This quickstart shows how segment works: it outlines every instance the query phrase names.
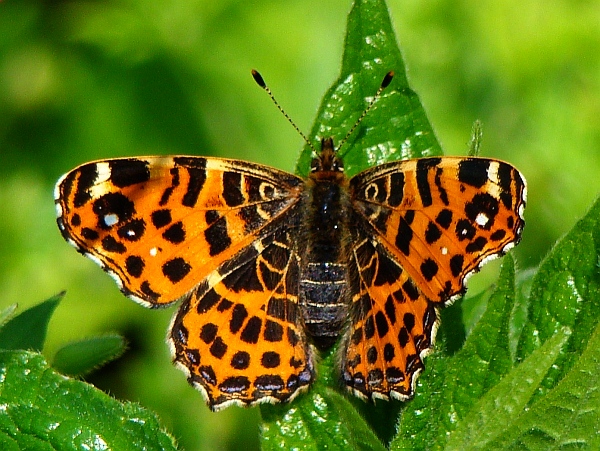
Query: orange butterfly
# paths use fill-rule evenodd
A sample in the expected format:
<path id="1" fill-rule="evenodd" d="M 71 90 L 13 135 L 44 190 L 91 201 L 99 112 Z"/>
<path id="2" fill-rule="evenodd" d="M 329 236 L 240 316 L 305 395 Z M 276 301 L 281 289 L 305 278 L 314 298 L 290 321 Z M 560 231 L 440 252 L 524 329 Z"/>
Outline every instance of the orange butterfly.
<path id="1" fill-rule="evenodd" d="M 387 163 L 366 170 L 348 179 L 331 139 L 324 139 L 306 180 L 273 168 L 244 161 L 202 157 L 152 157 L 113 159 L 87 163 L 61 177 L 55 191 L 59 227 L 65 239 L 111 274 L 127 296 L 147 307 L 163 306 L 184 299 L 170 327 L 169 342 L 176 362 L 215 411 L 233 404 L 243 405 L 290 400 L 309 387 L 315 377 L 315 354 L 342 339 L 340 376 L 350 391 L 363 398 L 407 399 L 413 395 L 416 378 L 423 367 L 423 358 L 433 345 L 439 309 L 463 293 L 465 279 L 484 262 L 507 251 L 520 241 L 527 188 L 523 176 L 510 164 L 492 159 L 463 157 L 435 157 Z"/>

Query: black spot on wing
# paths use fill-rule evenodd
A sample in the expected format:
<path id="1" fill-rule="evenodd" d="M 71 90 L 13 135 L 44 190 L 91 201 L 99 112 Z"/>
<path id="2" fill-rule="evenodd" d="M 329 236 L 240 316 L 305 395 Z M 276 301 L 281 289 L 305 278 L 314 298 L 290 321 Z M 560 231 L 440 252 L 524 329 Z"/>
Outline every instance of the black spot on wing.
<path id="1" fill-rule="evenodd" d="M 199 194 L 203 187 L 206 180 L 206 159 L 198 157 L 175 157 L 174 160 L 176 165 L 180 166 L 188 172 L 189 179 L 187 188 L 182 200 L 182 205 L 189 207 L 194 207 L 197 202 Z"/>
<path id="2" fill-rule="evenodd" d="M 204 343 L 209 344 L 213 342 L 217 335 L 218 329 L 217 325 L 212 323 L 208 323 L 203 325 L 200 331 L 200 338 Z"/>
<path id="3" fill-rule="evenodd" d="M 226 379 L 221 383 L 218 387 L 222 392 L 232 394 L 241 393 L 247 391 L 250 387 L 250 382 L 248 378 L 244 376 L 234 376 Z"/>
<path id="4" fill-rule="evenodd" d="M 217 304 L 221 300 L 221 296 L 213 289 L 211 288 L 199 297 L 199 301 L 196 308 L 197 312 L 201 314 L 207 312 Z"/>
<path id="5" fill-rule="evenodd" d="M 171 185 L 164 190 L 159 203 L 160 206 L 163 206 L 167 204 L 175 188 L 179 185 L 180 181 L 179 176 L 179 167 L 174 167 L 170 169 L 171 181 Z"/>
<path id="6" fill-rule="evenodd" d="M 220 359 L 224 356 L 226 352 L 228 347 L 221 337 L 217 337 L 214 341 L 209 349 L 209 352 L 215 357 L 219 359 Z"/>
<path id="7" fill-rule="evenodd" d="M 455 254 L 450 260 L 450 267 L 452 274 L 454 277 L 458 277 L 461 273 L 463 269 L 464 261 L 464 256 L 461 254 Z"/>
<path id="8" fill-rule="evenodd" d="M 261 375 L 256 378 L 254 382 L 254 386 L 259 390 L 264 391 L 278 391 L 284 389 L 284 384 L 283 379 L 278 375 Z"/>
<path id="9" fill-rule="evenodd" d="M 148 281 L 143 281 L 140 287 L 140 291 L 148 298 L 155 302 L 160 298 L 160 294 L 154 291 L 151 287 Z"/>
<path id="10" fill-rule="evenodd" d="M 495 218 L 499 211 L 499 205 L 498 200 L 488 193 L 477 193 L 465 206 L 465 213 L 470 220 L 474 222 L 477 220 L 478 215 L 482 214 L 487 217 L 487 221 L 483 227 L 484 229 L 489 230 L 493 225 Z"/>
<path id="11" fill-rule="evenodd" d="M 282 341 L 284 332 L 283 326 L 276 322 L 267 319 L 265 326 L 264 335 L 265 340 L 271 342 L 277 342 Z"/>
<path id="12" fill-rule="evenodd" d="M 165 276 L 173 283 L 179 282 L 181 280 L 190 272 L 191 266 L 183 258 L 177 257 L 165 263 L 162 267 L 162 271 Z"/>
<path id="13" fill-rule="evenodd" d="M 250 356 L 247 352 L 243 351 L 237 351 L 233 356 L 230 364 L 234 369 L 241 370 L 248 368 L 250 361 Z"/>
<path id="14" fill-rule="evenodd" d="M 109 235 L 102 239 L 102 247 L 104 251 L 121 254 L 126 253 L 127 249 L 122 243 L 118 241 L 112 236 Z"/>
<path id="15" fill-rule="evenodd" d="M 388 199 L 388 205 L 391 207 L 398 207 L 402 202 L 404 194 L 404 190 L 405 178 L 403 172 L 395 172 L 390 175 L 390 191 Z"/>
<path id="16" fill-rule="evenodd" d="M 459 163 L 458 178 L 461 182 L 475 187 L 480 188 L 489 180 L 488 171 L 490 165 L 490 161 L 486 159 L 472 158 L 467 158 Z"/>
<path id="17" fill-rule="evenodd" d="M 431 205 L 433 201 L 432 197 L 431 188 L 429 183 L 428 176 L 430 169 L 437 167 L 441 163 L 441 158 L 425 158 L 417 160 L 416 171 L 416 176 L 417 186 L 423 207 L 426 207 Z"/>
<path id="18" fill-rule="evenodd" d="M 479 236 L 474 240 L 467 245 L 465 249 L 468 253 L 473 253 L 482 251 L 487 244 L 487 240 L 484 236 Z"/>
<path id="19" fill-rule="evenodd" d="M 388 284 L 392 284 L 398 280 L 402 273 L 402 268 L 391 259 L 381 245 L 378 245 L 377 253 L 378 259 L 377 273 L 374 282 L 373 282 L 375 286 L 380 286 Z"/>
<path id="20" fill-rule="evenodd" d="M 117 160 L 109 161 L 110 173 L 110 179 L 111 183 L 120 188 L 124 188 L 135 184 L 147 182 L 150 178 L 150 172 L 148 166 L 148 162 L 137 159 L 123 159 Z"/>
<path id="21" fill-rule="evenodd" d="M 168 228 L 162 235 L 164 239 L 173 244 L 178 244 L 184 241 L 186 236 L 184 227 L 183 226 L 183 222 L 179 221 Z"/>
<path id="22" fill-rule="evenodd" d="M 452 222 L 453 216 L 452 211 L 447 209 L 443 209 L 438 214 L 435 220 L 436 223 L 442 227 L 442 228 L 447 229 L 449 228 Z"/>
<path id="23" fill-rule="evenodd" d="M 261 329 L 262 321 L 259 317 L 253 315 L 247 322 L 240 335 L 240 339 L 246 343 L 251 344 L 256 344 L 259 338 Z"/>
<path id="24" fill-rule="evenodd" d="M 161 228 L 171 223 L 172 219 L 171 212 L 169 209 L 158 210 L 154 211 L 151 215 L 151 221 L 155 228 Z"/>
<path id="25" fill-rule="evenodd" d="M 91 163 L 80 167 L 78 171 L 74 171 L 67 176 L 63 182 L 62 186 L 64 191 L 63 196 L 67 198 L 70 193 L 76 176 L 77 176 L 77 184 L 75 194 L 73 200 L 75 208 L 78 208 L 84 205 L 91 200 L 90 188 L 93 186 L 98 177 L 97 164 Z"/>
<path id="26" fill-rule="evenodd" d="M 81 234 L 84 239 L 90 241 L 94 241 L 98 239 L 99 239 L 99 233 L 96 231 L 92 229 L 88 228 L 84 228 L 81 230 Z"/>
<path id="27" fill-rule="evenodd" d="M 406 214 L 405 217 L 401 217 L 399 223 L 398 231 L 396 237 L 395 243 L 397 248 L 407 256 L 410 254 L 410 244 L 412 240 L 413 236 L 413 232 L 409 224 L 410 224 L 406 219 Z"/>
<path id="28" fill-rule="evenodd" d="M 221 218 L 209 226 L 204 232 L 205 238 L 209 245 L 209 254 L 213 256 L 218 254 L 229 248 L 232 242 L 228 234 L 226 218 L 222 216 Z"/>
<path id="29" fill-rule="evenodd" d="M 140 277 L 143 271 L 145 265 L 143 259 L 139 256 L 135 255 L 131 255 L 126 258 L 125 267 L 128 274 L 133 277 L 138 278 Z"/>
<path id="30" fill-rule="evenodd" d="M 428 258 L 421 264 L 420 269 L 423 276 L 427 281 L 431 281 L 437 273 L 439 269 L 438 265 L 433 260 Z"/>
<path id="31" fill-rule="evenodd" d="M 436 173 L 434 181 L 440 199 L 443 203 L 444 205 L 448 206 L 449 204 L 449 200 L 447 192 L 443 186 L 442 184 L 441 177 L 443 173 L 444 172 L 442 168 L 438 167 L 437 169 L 436 167 Z"/>
<path id="32" fill-rule="evenodd" d="M 430 245 L 436 242 L 442 235 L 440 229 L 433 222 L 429 222 L 428 226 L 426 230 L 425 235 L 426 242 Z"/>
<path id="33" fill-rule="evenodd" d="M 242 175 L 237 172 L 230 172 L 228 171 L 223 173 L 223 191 L 222 195 L 226 203 L 229 207 L 235 207 L 240 205 L 244 203 L 244 196 L 242 190 Z"/>
<path id="34" fill-rule="evenodd" d="M 139 241 L 144 234 L 146 228 L 146 224 L 144 220 L 140 219 L 133 219 L 117 229 L 117 235 L 123 239 L 132 242 Z"/>
<path id="35" fill-rule="evenodd" d="M 418 300 L 419 298 L 419 292 L 415 284 L 412 280 L 413 279 L 407 279 L 403 285 L 401 286 L 408 297 L 408 298 L 414 301 Z"/>
<path id="36" fill-rule="evenodd" d="M 506 235 L 506 231 L 503 229 L 499 229 L 497 230 L 491 234 L 490 239 L 493 241 L 499 241 L 503 239 Z"/>
<path id="37" fill-rule="evenodd" d="M 265 368 L 275 368 L 279 366 L 281 362 L 280 354 L 276 352 L 272 351 L 265 351 L 261 357 L 261 365 Z"/>
<path id="38" fill-rule="evenodd" d="M 233 309 L 230 320 L 229 326 L 231 333 L 237 333 L 241 328 L 244 322 L 248 315 L 247 310 L 244 305 L 240 304 L 236 304 Z"/>
<path id="39" fill-rule="evenodd" d="M 104 229 L 109 229 L 115 224 L 107 224 L 106 220 L 107 216 L 115 215 L 117 218 L 117 223 L 122 223 L 130 220 L 135 213 L 134 203 L 126 196 L 120 193 L 107 193 L 94 201 L 92 209 L 96 215 L 98 220 L 98 227 Z"/>

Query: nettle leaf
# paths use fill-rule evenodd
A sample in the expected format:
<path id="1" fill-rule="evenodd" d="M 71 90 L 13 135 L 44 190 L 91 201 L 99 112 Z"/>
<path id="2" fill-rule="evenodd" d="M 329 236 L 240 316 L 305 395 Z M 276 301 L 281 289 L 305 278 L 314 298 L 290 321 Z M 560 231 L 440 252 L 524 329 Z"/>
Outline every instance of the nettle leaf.
<path id="1" fill-rule="evenodd" d="M 64 377 L 50 368 L 40 354 L 27 351 L 0 351 L 0 403 L 2 410 L 0 417 L 0 449 L 7 450 L 33 449 L 38 450 L 103 449 L 176 450 L 173 438 L 163 431 L 155 415 L 133 403 L 122 403 L 86 383 Z"/>
<path id="2" fill-rule="evenodd" d="M 398 45 L 385 0 L 356 0 L 349 14 L 341 72 L 339 77 L 325 95 L 309 136 L 318 150 L 321 138 L 332 137 L 337 145 L 342 141 L 364 111 L 378 89 L 387 72 L 394 71 L 394 79 L 340 151 L 344 159 L 345 172 L 351 176 L 369 167 L 391 161 L 427 156 L 443 155 L 417 94 L 408 85 L 405 67 Z M 306 176 L 313 156 L 312 148 L 305 146 L 300 156 L 296 169 L 299 175 Z"/>
<path id="3" fill-rule="evenodd" d="M 336 145 L 342 141 L 355 124 L 379 88 L 384 77 L 390 71 L 395 71 L 394 79 L 340 150 L 344 160 L 345 172 L 350 176 L 372 166 L 386 162 L 424 156 L 442 155 L 441 148 L 435 137 L 418 97 L 408 86 L 405 69 L 385 0 L 357 0 L 349 13 L 342 68 L 339 78 L 325 94 L 309 137 L 318 150 L 321 138 L 332 137 Z M 279 449 L 297 446 L 303 449 L 381 449 L 383 445 L 377 437 L 386 442 L 392 439 L 398 411 L 403 404 L 382 402 L 375 406 L 345 397 L 340 385 L 334 350 L 320 363 L 317 381 L 308 394 L 302 395 L 291 404 L 280 406 L 262 405 L 261 412 L 264 421 L 261 428 L 262 446 L 266 449 Z M 296 170 L 299 175 L 307 176 L 314 151 L 307 145 L 301 153 Z"/>
<path id="4" fill-rule="evenodd" d="M 562 327 L 569 327 L 574 332 L 567 346 L 551 370 L 547 374 L 537 396 L 542 395 L 564 377 L 586 348 L 589 339 L 599 322 L 600 302 L 600 269 L 599 265 L 600 245 L 600 200 L 597 200 L 585 217 L 564 237 L 555 246 L 541 264 L 539 269 L 532 281 L 527 316 L 517 349 L 517 359 L 522 360 L 541 345 Z"/>
<path id="5" fill-rule="evenodd" d="M 23 312 L 16 316 L 11 317 L 14 310 L 7 310 L 4 319 L 4 323 L 0 327 L 0 349 L 10 350 L 23 349 L 41 352 L 45 341 L 48 324 L 53 312 L 64 295 L 63 292 Z"/>
<path id="6" fill-rule="evenodd" d="M 52 367 L 63 374 L 71 376 L 81 376 L 85 375 L 110 361 L 114 360 L 123 354 L 126 348 L 126 342 L 122 336 L 115 334 L 108 335 L 90 338 L 68 343 L 59 349 L 52 360 Z"/>

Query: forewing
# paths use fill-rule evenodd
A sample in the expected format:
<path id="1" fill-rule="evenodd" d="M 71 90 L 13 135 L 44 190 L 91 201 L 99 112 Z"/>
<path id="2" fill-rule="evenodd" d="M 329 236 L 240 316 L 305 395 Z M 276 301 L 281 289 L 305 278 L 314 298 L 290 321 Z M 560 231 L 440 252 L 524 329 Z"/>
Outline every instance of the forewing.
<path id="1" fill-rule="evenodd" d="M 84 164 L 63 176 L 57 184 L 55 194 L 59 227 L 65 239 L 111 274 L 127 296 L 147 306 L 164 305 L 177 300 L 190 291 L 211 272 L 251 243 L 271 221 L 281 216 L 298 201 L 304 183 L 300 178 L 275 169 L 242 161 L 195 157 L 148 157 L 107 160 Z"/>
<path id="2" fill-rule="evenodd" d="M 264 402 L 276 402 L 290 400 L 309 386 L 314 377 L 314 364 L 311 349 L 307 343 L 298 302 L 298 258 L 294 251 L 289 234 L 281 221 L 276 230 L 269 232 L 208 276 L 184 303 L 173 321 L 169 339 L 176 363 L 188 374 L 189 381 L 200 390 L 213 410 L 220 410 L 232 404 L 247 405 Z M 292 214 L 284 223 L 287 230 L 297 216 Z"/>
<path id="3" fill-rule="evenodd" d="M 519 241 L 524 224 L 522 216 L 526 198 L 526 186 L 523 176 L 510 164 L 492 159 L 447 157 L 443 158 L 427 158 L 386 164 L 364 171 L 351 179 L 350 185 L 353 208 L 366 223 L 375 240 L 383 246 L 409 275 L 420 291 L 431 301 L 442 304 L 463 291 L 465 278 L 487 260 L 504 253 Z"/>

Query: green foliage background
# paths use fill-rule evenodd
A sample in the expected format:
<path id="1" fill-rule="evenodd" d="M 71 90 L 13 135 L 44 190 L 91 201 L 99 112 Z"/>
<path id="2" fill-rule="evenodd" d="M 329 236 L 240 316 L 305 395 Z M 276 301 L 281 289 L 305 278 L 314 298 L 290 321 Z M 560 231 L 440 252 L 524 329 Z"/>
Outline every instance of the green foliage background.
<path id="1" fill-rule="evenodd" d="M 286 109 L 303 130 L 308 131 L 321 98 L 339 72 L 349 0 L 276 2 L 199 1 L 150 3 L 139 0 L 95 2 L 0 2 L 0 267 L 0 309 L 17 301 L 23 309 L 65 288 L 69 291 L 49 325 L 48 355 L 65 342 L 108 331 L 123 332 L 131 346 L 126 356 L 88 379 L 118 398 L 133 400 L 157 412 L 184 449 L 258 448 L 258 409 L 228 409 L 216 415 L 209 412 L 198 393 L 186 385 L 184 375 L 170 365 L 164 337 L 173 310 L 148 311 L 123 298 L 112 280 L 94 264 L 77 255 L 61 238 L 54 221 L 52 187 L 58 176 L 84 161 L 119 156 L 155 154 L 215 155 L 246 159 L 292 171 L 302 142 L 250 77 L 249 68 L 259 69 Z M 466 154 L 472 121 L 480 118 L 484 125 L 483 155 L 509 160 L 525 174 L 529 185 L 529 203 L 526 211 L 527 227 L 516 255 L 519 269 L 536 266 L 555 240 L 581 217 L 600 191 L 600 10 L 599 2 L 481 1 L 388 1 L 413 88 L 418 92 L 447 155 Z M 493 276 L 493 268 L 470 280 L 473 294 Z"/>

